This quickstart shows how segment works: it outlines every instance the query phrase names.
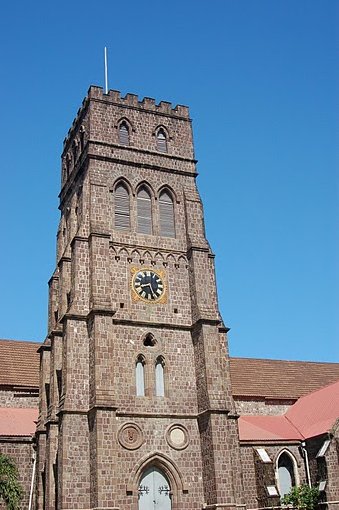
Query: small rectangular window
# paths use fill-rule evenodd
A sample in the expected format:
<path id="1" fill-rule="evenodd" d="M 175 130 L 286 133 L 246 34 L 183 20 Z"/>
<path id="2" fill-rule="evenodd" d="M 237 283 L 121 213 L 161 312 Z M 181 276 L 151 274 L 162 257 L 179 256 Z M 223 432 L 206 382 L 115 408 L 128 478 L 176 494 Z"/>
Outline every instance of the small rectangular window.
<path id="1" fill-rule="evenodd" d="M 274 486 L 267 486 L 266 488 L 268 495 L 268 496 L 272 497 L 274 496 L 278 496 L 278 492 L 276 487 Z"/>
<path id="2" fill-rule="evenodd" d="M 317 458 L 319 457 L 323 457 L 325 455 L 330 443 L 330 441 L 328 438 L 327 441 L 326 439 L 318 452 L 316 456 Z"/>
<path id="3" fill-rule="evenodd" d="M 319 487 L 318 487 L 320 492 L 325 491 L 326 485 L 327 483 L 325 479 L 324 481 L 320 481 L 319 483 Z"/>
<path id="4" fill-rule="evenodd" d="M 264 463 L 268 463 L 272 462 L 268 454 L 264 448 L 256 448 L 256 450 L 260 458 Z"/>

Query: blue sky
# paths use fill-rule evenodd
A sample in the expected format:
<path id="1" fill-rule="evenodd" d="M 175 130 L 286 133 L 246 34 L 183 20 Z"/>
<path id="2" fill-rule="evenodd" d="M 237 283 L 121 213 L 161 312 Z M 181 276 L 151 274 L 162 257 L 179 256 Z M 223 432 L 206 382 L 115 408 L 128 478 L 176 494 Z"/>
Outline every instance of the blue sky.
<path id="1" fill-rule="evenodd" d="M 208 238 L 215 253 L 220 307 L 225 322 L 231 329 L 229 336 L 231 354 L 237 356 L 338 361 L 338 236 L 338 176 L 335 167 L 338 162 L 335 143 L 338 114 L 336 61 L 338 54 L 338 2 L 326 0 L 193 0 L 108 2 L 95 4 L 88 1 L 19 1 L 3 5 L 0 23 L 1 99 L 0 131 L 2 144 L 0 216 L 2 220 L 2 248 L 0 252 L 0 337 L 42 341 L 46 334 L 47 282 L 55 266 L 55 236 L 59 213 L 57 209 L 60 180 L 60 157 L 63 139 L 90 84 L 103 85 L 103 46 L 108 46 L 110 88 L 191 106 L 199 175 L 198 184 L 204 203 Z"/>

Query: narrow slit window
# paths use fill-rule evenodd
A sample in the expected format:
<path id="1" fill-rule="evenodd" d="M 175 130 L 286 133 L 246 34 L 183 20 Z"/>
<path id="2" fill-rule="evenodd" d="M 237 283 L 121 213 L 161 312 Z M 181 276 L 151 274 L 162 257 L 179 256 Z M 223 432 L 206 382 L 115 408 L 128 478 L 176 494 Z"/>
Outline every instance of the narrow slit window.
<path id="1" fill-rule="evenodd" d="M 160 223 L 160 235 L 164 237 L 175 237 L 174 209 L 174 205 L 172 197 L 168 191 L 163 191 L 160 196 L 159 201 Z"/>
<path id="2" fill-rule="evenodd" d="M 126 122 L 122 122 L 119 127 L 119 143 L 122 145 L 129 145 L 129 128 Z"/>
<path id="3" fill-rule="evenodd" d="M 165 132 L 163 129 L 159 129 L 156 136 L 157 140 L 157 149 L 159 152 L 163 152 L 166 153 L 167 151 L 167 140 Z"/>
<path id="4" fill-rule="evenodd" d="M 155 388 L 155 392 L 156 396 L 163 397 L 164 397 L 165 393 L 164 380 L 164 362 L 162 358 L 161 358 L 156 361 L 155 370 L 155 381 L 156 383 Z"/>
<path id="5" fill-rule="evenodd" d="M 152 206 L 151 197 L 148 191 L 144 186 L 139 191 L 137 197 L 137 227 L 139 233 L 148 234 L 152 234 Z"/>
<path id="6" fill-rule="evenodd" d="M 130 230 L 130 202 L 129 193 L 127 189 L 124 185 L 121 184 L 116 187 L 115 192 L 115 228 L 122 230 Z"/>
<path id="7" fill-rule="evenodd" d="M 143 359 L 139 358 L 138 359 L 135 366 L 136 386 L 136 395 L 139 396 L 145 396 L 145 386 L 144 367 L 144 363 Z"/>

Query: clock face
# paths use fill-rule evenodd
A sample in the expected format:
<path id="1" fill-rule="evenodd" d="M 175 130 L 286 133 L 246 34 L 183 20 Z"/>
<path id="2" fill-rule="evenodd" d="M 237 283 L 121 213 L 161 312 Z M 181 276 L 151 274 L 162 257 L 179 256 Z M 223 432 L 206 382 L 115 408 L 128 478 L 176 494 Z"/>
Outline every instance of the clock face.
<path id="1" fill-rule="evenodd" d="M 142 269 L 135 272 L 132 281 L 132 287 L 134 291 L 138 296 L 142 300 L 150 302 L 157 302 L 163 297 L 165 290 L 164 280 L 163 282 L 162 276 L 153 270 L 147 269 Z"/>

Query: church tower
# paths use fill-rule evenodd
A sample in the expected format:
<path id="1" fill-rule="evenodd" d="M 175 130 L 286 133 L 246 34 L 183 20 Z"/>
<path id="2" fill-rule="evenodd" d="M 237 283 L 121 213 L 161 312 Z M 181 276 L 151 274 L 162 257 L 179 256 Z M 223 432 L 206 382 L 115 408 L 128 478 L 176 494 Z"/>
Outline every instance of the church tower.
<path id="1" fill-rule="evenodd" d="M 115 90 L 105 94 L 100 87 L 91 87 L 64 142 L 60 204 L 61 217 L 57 237 L 57 265 L 49 284 L 49 307 L 48 336 L 41 348 L 40 407 L 37 437 L 36 508 L 68 510 L 199 510 L 233 509 L 243 506 L 241 465 L 238 441 L 237 418 L 231 393 L 226 331 L 219 314 L 214 269 L 214 257 L 205 236 L 203 209 L 197 186 L 191 124 L 187 107 L 162 102 L 157 105 L 153 99 L 128 94 L 123 98 Z"/>

